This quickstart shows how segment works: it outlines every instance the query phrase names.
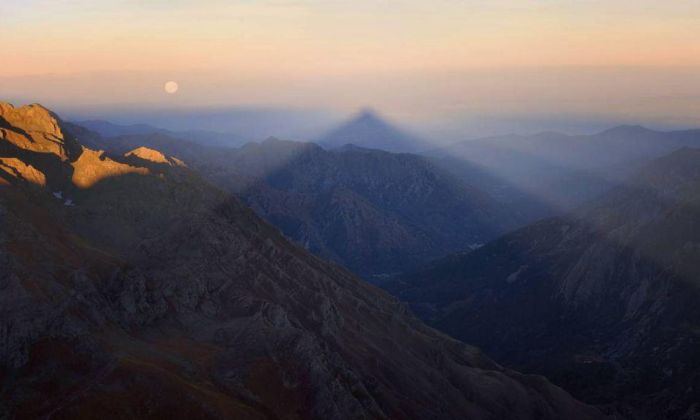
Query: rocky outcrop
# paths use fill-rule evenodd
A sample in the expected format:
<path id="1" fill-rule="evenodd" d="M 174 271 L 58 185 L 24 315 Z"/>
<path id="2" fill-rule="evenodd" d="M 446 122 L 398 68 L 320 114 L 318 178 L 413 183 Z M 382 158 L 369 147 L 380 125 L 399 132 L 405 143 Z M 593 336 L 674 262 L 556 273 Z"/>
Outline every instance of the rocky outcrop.
<path id="1" fill-rule="evenodd" d="M 170 163 L 163 153 L 152 149 L 147 148 L 142 146 L 131 151 L 126 153 L 125 156 L 135 156 L 142 159 L 157 163 L 169 164 Z"/>
<path id="2" fill-rule="evenodd" d="M 128 164 L 117 162 L 105 156 L 103 152 L 87 149 L 83 149 L 83 151 L 78 159 L 71 164 L 73 170 L 72 181 L 74 185 L 80 188 L 88 188 L 101 181 L 107 178 L 119 176 L 127 174 L 139 174 L 144 175 L 149 173 L 148 168 L 133 166 Z"/>
<path id="3" fill-rule="evenodd" d="M 87 188 L 104 179 L 129 173 L 148 174 L 148 168 L 133 166 L 108 157 L 102 152 L 83 147 L 55 114 L 40 105 L 35 104 L 16 108 L 8 103 L 0 103 L 0 156 L 6 156 L 1 163 L 6 176 L 59 190 L 74 188 Z"/>
<path id="4" fill-rule="evenodd" d="M 0 158 L 0 170 L 2 170 L 9 176 L 20 179 L 27 182 L 41 186 L 46 186 L 46 178 L 43 173 L 32 166 L 16 158 Z"/>
<path id="5" fill-rule="evenodd" d="M 62 160 L 70 160 L 80 153 L 80 145 L 70 135 L 64 134 L 56 116 L 43 106 L 36 104 L 16 108 L 9 103 L 0 103 L 0 138 L 22 149 L 34 152 L 54 154 Z"/>
<path id="6" fill-rule="evenodd" d="M 87 188 L 71 191 L 74 205 L 66 206 L 48 191 L 24 188 L 19 182 L 0 188 L 0 381 L 2 414 L 22 418 L 50 417 L 155 418 L 452 418 L 517 419 L 600 418 L 598 411 L 576 401 L 541 377 L 522 375 L 498 366 L 476 349 L 453 340 L 419 323 L 399 302 L 334 265 L 315 258 L 288 241 L 235 198 L 212 187 L 187 169 L 176 167 L 157 174 L 111 176 Z"/>
<path id="7" fill-rule="evenodd" d="M 135 157 L 149 162 L 163 164 L 171 166 L 186 166 L 184 162 L 178 158 L 172 157 L 167 157 L 159 151 L 142 146 L 141 146 L 125 154 L 125 157 Z"/>

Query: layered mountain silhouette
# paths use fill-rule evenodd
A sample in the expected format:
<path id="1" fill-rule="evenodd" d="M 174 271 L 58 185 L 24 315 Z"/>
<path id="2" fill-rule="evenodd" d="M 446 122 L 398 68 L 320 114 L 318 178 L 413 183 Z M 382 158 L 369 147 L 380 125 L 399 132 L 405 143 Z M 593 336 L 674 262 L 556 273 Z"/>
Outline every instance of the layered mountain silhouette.
<path id="1" fill-rule="evenodd" d="M 318 259 L 287 240 L 231 195 L 209 185 L 195 172 L 163 152 L 137 147 L 125 156 L 88 149 L 73 135 L 58 117 L 39 105 L 17 108 L 3 103 L 0 107 L 0 292 L 0 417 L 105 418 L 506 418 L 523 419 L 600 418 L 600 412 L 577 401 L 539 376 L 526 376 L 500 367 L 476 349 L 453 340 L 421 324 L 394 299 L 337 266 Z"/>
<path id="2" fill-rule="evenodd" d="M 76 122 L 74 124 L 86 128 L 104 137 L 114 137 L 140 135 L 160 134 L 210 146 L 227 147 L 237 147 L 246 143 L 251 140 L 240 134 L 218 132 L 207 130 L 196 130 L 174 131 L 156 127 L 146 124 L 133 124 L 129 125 L 115 124 L 108 121 L 100 120 L 85 120 Z"/>
<path id="3" fill-rule="evenodd" d="M 700 149 L 682 148 L 643 167 L 623 185 L 566 216 L 545 220 L 507 235 L 471 253 L 445 259 L 399 279 L 387 287 L 395 294 L 410 303 L 420 316 L 431 324 L 455 337 L 475 343 L 506 365 L 547 375 L 585 401 L 600 404 L 620 403 L 620 410 L 631 418 L 693 418 L 698 412 L 700 367 L 700 311 L 697 303 L 700 298 Z"/>
<path id="4" fill-rule="evenodd" d="M 665 132 L 651 130 L 640 126 L 621 126 L 592 135 L 569 135 L 553 132 L 546 132 L 528 136 L 513 135 L 472 140 L 426 153 L 440 166 L 505 203 L 518 209 L 533 221 L 543 217 L 560 214 L 599 196 L 611 188 L 616 186 L 646 163 L 685 146 L 700 147 L 700 130 L 692 130 Z"/>
<path id="5" fill-rule="evenodd" d="M 421 139 L 405 132 L 382 119 L 375 111 L 367 109 L 362 111 L 345 123 L 317 139 L 317 143 L 328 149 L 333 149 L 349 145 L 394 152 L 418 152 L 428 148 L 427 143 Z"/>
<path id="6" fill-rule="evenodd" d="M 287 236 L 317 255 L 333 260 L 374 281 L 380 281 L 384 277 L 470 247 L 478 246 L 521 224 L 522 216 L 518 209 L 503 206 L 487 194 L 462 181 L 420 156 L 409 154 L 397 154 L 350 145 L 328 151 L 315 144 L 269 139 L 259 144 L 251 143 L 239 149 L 210 148 L 159 134 L 144 136 L 125 136 L 103 139 L 77 127 L 71 127 L 74 133 L 96 147 L 110 149 L 120 154 L 144 144 L 182 158 L 216 185 L 239 196 L 261 216 L 276 226 Z"/>

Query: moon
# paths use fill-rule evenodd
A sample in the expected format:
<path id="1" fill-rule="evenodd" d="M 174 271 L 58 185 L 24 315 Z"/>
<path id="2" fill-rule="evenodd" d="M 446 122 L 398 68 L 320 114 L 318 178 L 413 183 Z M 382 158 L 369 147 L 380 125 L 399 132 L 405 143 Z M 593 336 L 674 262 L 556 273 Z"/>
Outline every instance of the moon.
<path id="1" fill-rule="evenodd" d="M 165 83 L 164 88 L 165 92 L 169 94 L 175 94 L 178 90 L 179 86 L 178 85 L 175 81 L 169 81 Z"/>

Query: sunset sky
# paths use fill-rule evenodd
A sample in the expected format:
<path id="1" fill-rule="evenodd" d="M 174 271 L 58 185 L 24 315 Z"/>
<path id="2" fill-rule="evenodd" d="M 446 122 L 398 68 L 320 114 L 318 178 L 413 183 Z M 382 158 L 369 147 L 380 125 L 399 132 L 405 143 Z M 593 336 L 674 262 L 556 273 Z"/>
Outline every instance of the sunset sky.
<path id="1" fill-rule="evenodd" d="M 437 0 L 239 0 L 1 0 L 0 5 L 0 94 L 6 99 L 40 101 L 59 106 L 84 106 L 96 104 L 138 104 L 174 107 L 191 106 L 254 105 L 326 108 L 344 112 L 369 105 L 401 118 L 428 118 L 455 114 L 504 115 L 557 112 L 572 115 L 655 122 L 667 125 L 700 125 L 700 1 L 598 0 L 479 0 L 475 1 Z M 164 93 L 163 84 L 172 79 L 180 85 L 177 94 Z"/>

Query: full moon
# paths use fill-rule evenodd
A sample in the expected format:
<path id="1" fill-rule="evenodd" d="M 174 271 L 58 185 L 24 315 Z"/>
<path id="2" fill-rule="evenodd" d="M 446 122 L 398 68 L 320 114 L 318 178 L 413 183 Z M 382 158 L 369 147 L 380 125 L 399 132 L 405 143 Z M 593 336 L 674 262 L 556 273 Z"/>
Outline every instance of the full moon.
<path id="1" fill-rule="evenodd" d="M 169 94 L 173 94 L 177 92 L 179 87 L 177 83 L 174 81 L 169 81 L 165 83 L 164 88 L 165 92 Z"/>

